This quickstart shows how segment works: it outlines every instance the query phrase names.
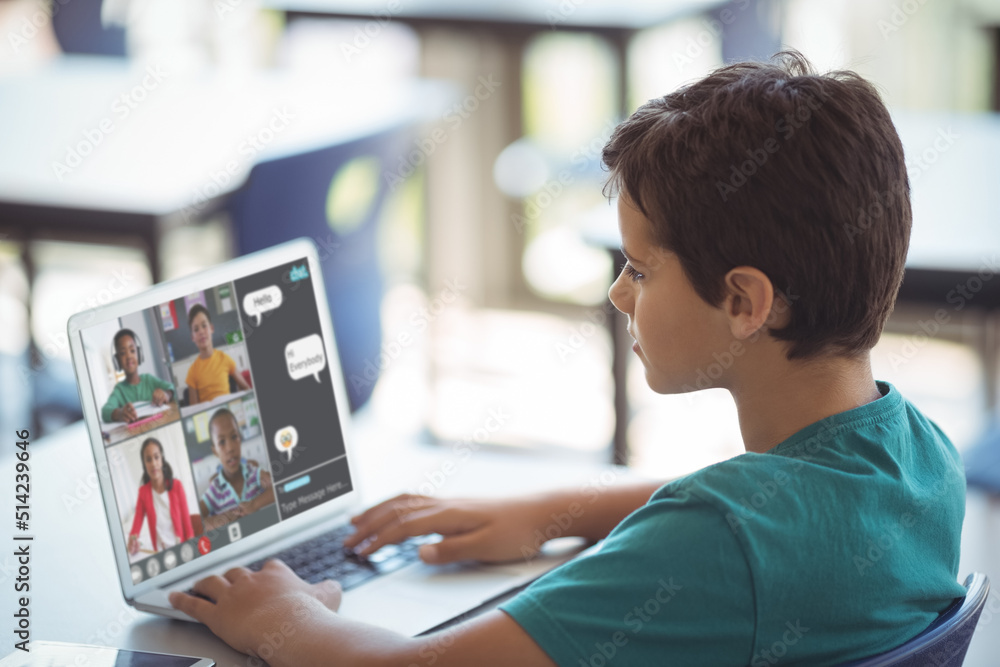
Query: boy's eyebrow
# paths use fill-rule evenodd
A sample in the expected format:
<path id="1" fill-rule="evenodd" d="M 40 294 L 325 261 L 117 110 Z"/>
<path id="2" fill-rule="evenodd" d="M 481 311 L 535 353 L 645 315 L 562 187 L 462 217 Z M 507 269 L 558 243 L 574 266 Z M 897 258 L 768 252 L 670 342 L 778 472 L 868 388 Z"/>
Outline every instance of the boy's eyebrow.
<path id="1" fill-rule="evenodd" d="M 624 244 L 623 243 L 620 247 L 621 251 L 625 257 L 633 265 L 639 262 L 625 249 Z"/>

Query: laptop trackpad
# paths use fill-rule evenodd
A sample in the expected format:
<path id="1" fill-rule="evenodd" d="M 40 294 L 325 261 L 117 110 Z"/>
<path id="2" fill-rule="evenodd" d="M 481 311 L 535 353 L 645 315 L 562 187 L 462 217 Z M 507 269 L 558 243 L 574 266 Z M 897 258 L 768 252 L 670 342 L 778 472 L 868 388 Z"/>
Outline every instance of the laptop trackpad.
<path id="1" fill-rule="evenodd" d="M 443 566 L 429 566 L 422 563 L 417 563 L 395 573 L 367 583 L 354 590 L 345 593 L 340 610 L 345 617 L 367 622 L 384 627 L 412 636 L 440 624 L 537 576 L 553 566 L 531 563 L 537 567 L 526 568 L 524 563 L 508 566 L 502 565 L 458 564 Z"/>

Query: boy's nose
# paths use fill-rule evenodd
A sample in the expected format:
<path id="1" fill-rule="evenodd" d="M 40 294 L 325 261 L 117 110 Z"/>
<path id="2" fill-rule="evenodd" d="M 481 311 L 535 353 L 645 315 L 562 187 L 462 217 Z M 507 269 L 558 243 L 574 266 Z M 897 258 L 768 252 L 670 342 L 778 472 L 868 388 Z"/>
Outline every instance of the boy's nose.
<path id="1" fill-rule="evenodd" d="M 623 272 L 620 272 L 618 276 L 610 288 L 608 295 L 610 300 L 617 310 L 625 314 L 630 314 L 630 309 L 626 286 L 623 283 Z"/>

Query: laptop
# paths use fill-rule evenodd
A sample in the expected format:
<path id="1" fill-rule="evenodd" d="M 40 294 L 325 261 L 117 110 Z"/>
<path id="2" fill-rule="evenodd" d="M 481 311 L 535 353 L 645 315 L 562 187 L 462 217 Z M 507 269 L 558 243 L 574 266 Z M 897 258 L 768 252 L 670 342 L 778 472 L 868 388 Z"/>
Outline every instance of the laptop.
<path id="1" fill-rule="evenodd" d="M 381 499 L 365 497 L 359 486 L 351 450 L 348 404 L 316 248 L 310 239 L 300 239 L 248 255 L 181 279 L 160 284 L 140 294 L 72 316 L 68 332 L 81 401 L 96 465 L 122 593 L 127 603 L 138 609 L 178 619 L 194 620 L 169 605 L 168 592 L 190 589 L 196 580 L 239 566 L 258 567 L 269 557 L 280 556 L 307 580 L 340 579 L 345 588 L 340 614 L 415 636 L 522 586 L 572 557 L 566 552 L 508 564 L 491 565 L 467 563 L 431 567 L 416 559 L 416 541 L 385 548 L 365 560 L 343 550 L 342 539 L 351 532 L 349 517 Z"/>

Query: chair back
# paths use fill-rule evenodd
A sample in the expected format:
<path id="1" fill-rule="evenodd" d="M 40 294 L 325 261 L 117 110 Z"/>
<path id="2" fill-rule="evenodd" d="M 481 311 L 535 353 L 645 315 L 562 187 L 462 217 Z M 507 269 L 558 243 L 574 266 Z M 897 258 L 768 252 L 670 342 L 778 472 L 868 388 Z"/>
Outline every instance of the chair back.
<path id="1" fill-rule="evenodd" d="M 959 667 L 963 664 L 965 656 L 989 592 L 989 581 L 985 574 L 973 573 L 965 580 L 966 596 L 955 600 L 928 628 L 912 639 L 900 646 L 882 654 L 846 664 L 841 667 L 915 667 L 929 665 L 940 667 Z"/>

